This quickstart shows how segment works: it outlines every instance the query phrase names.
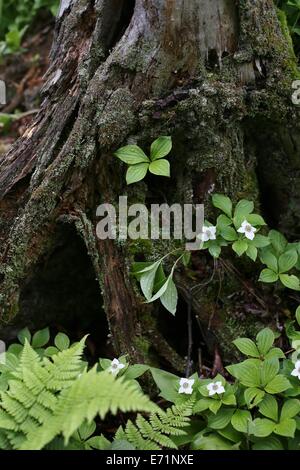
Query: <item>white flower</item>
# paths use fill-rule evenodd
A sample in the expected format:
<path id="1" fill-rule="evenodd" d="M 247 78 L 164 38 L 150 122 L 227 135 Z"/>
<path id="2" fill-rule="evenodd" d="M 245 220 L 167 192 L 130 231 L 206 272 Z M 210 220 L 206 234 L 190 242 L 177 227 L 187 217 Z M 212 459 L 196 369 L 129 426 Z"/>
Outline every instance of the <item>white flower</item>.
<path id="1" fill-rule="evenodd" d="M 247 220 L 244 220 L 241 226 L 237 231 L 240 233 L 246 234 L 245 235 L 247 239 L 253 240 L 255 236 L 255 232 L 258 230 L 250 224 Z"/>
<path id="2" fill-rule="evenodd" d="M 113 374 L 118 374 L 119 371 L 125 367 L 125 365 L 121 363 L 118 359 L 115 358 L 111 363 L 111 365 L 108 371 Z"/>
<path id="3" fill-rule="evenodd" d="M 202 231 L 202 232 L 199 237 L 202 240 L 200 241 L 206 242 L 210 240 L 216 240 L 216 226 L 203 226 Z"/>
<path id="4" fill-rule="evenodd" d="M 192 379 L 181 378 L 180 381 L 180 387 L 178 393 L 183 394 L 192 394 L 193 392 L 193 385 L 195 381 L 196 380 Z"/>
<path id="5" fill-rule="evenodd" d="M 209 396 L 212 396 L 216 394 L 221 394 L 225 392 L 224 386 L 223 386 L 221 381 L 216 381 L 218 382 L 211 382 L 211 383 L 207 385 L 207 389 L 209 392 Z"/>
<path id="6" fill-rule="evenodd" d="M 300 360 L 298 360 L 295 364 L 295 368 L 291 373 L 292 376 L 298 377 L 299 381 L 300 379 Z"/>

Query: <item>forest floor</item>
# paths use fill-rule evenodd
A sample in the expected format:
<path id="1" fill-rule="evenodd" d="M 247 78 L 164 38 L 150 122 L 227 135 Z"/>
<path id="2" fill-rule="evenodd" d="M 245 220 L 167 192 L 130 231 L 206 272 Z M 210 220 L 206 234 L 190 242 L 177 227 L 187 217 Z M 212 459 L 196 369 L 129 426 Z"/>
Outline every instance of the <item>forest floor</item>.
<path id="1" fill-rule="evenodd" d="M 10 147 L 23 133 L 25 129 L 30 123 L 38 111 L 40 103 L 40 92 L 43 82 L 43 77 L 49 65 L 49 55 L 53 38 L 54 22 L 54 18 L 47 14 L 46 17 L 39 18 L 29 29 L 22 42 L 20 51 L 13 54 L 7 55 L 1 58 L 0 65 L 0 79 L 5 82 L 7 89 L 7 103 L 0 111 L 0 158 L 8 151 Z"/>

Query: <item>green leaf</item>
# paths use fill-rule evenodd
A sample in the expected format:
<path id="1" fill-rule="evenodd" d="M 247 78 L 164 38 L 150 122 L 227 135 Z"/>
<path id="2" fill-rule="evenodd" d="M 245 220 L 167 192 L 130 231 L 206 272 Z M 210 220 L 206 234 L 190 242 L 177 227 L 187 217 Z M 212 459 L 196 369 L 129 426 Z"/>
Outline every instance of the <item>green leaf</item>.
<path id="1" fill-rule="evenodd" d="M 132 270 L 134 275 L 146 273 L 146 272 L 151 271 L 158 262 L 161 262 L 161 260 L 154 262 L 135 262 L 132 267 Z"/>
<path id="2" fill-rule="evenodd" d="M 251 359 L 248 359 L 240 363 L 228 366 L 226 368 L 229 372 L 232 375 L 240 381 L 243 386 L 250 387 L 256 387 L 260 385 L 260 374 L 259 367 L 260 361 Z"/>
<path id="3" fill-rule="evenodd" d="M 249 430 L 249 427 L 252 420 L 251 414 L 249 411 L 245 410 L 238 410 L 240 409 L 236 410 L 233 416 L 232 415 L 231 423 L 235 430 L 236 430 L 243 433 L 248 434 Z"/>
<path id="4" fill-rule="evenodd" d="M 299 306 L 296 311 L 296 312 L 295 316 L 296 314 L 296 319 L 299 325 L 300 325 L 300 306 Z"/>
<path id="5" fill-rule="evenodd" d="M 215 414 L 218 412 L 222 405 L 222 401 L 217 399 L 211 399 L 211 402 L 209 406 L 210 411 Z"/>
<path id="6" fill-rule="evenodd" d="M 253 212 L 254 206 L 254 205 L 253 201 L 249 201 L 246 199 L 241 199 L 237 204 L 235 208 L 234 215 L 235 217 L 240 216 L 244 217 L 252 212 Z"/>
<path id="7" fill-rule="evenodd" d="M 172 148 L 172 140 L 170 136 L 162 136 L 157 139 L 151 144 L 150 156 L 152 161 L 162 158 L 169 154 Z"/>
<path id="8" fill-rule="evenodd" d="M 269 283 L 273 283 L 277 281 L 279 277 L 277 273 L 276 273 L 270 269 L 266 268 L 261 271 L 259 279 L 259 282 Z"/>
<path id="9" fill-rule="evenodd" d="M 164 294 L 168 287 L 168 283 L 171 278 L 170 275 L 165 281 L 158 291 L 157 291 L 151 299 L 149 299 L 147 303 L 153 302 L 158 299 Z"/>
<path id="10" fill-rule="evenodd" d="M 219 215 L 221 216 L 218 216 L 216 225 L 219 230 L 221 230 L 231 225 L 232 224 L 232 220 L 230 218 L 223 214 Z"/>
<path id="11" fill-rule="evenodd" d="M 31 340 L 31 334 L 28 328 L 26 327 L 19 332 L 17 336 L 20 343 L 24 345 L 26 339 L 30 344 Z"/>
<path id="12" fill-rule="evenodd" d="M 232 216 L 232 203 L 229 197 L 219 194 L 213 194 L 212 199 L 213 206 L 223 211 L 227 216 L 231 218 Z"/>
<path id="13" fill-rule="evenodd" d="M 233 343 L 242 353 L 248 356 L 259 358 L 260 354 L 254 342 L 251 340 L 247 338 L 239 338 L 235 340 L 234 339 Z"/>
<path id="14" fill-rule="evenodd" d="M 221 430 L 218 430 L 218 434 L 234 443 L 239 445 L 239 444 L 241 440 L 241 434 L 234 429 L 231 423 L 229 423 L 227 427 Z"/>
<path id="15" fill-rule="evenodd" d="M 256 214 L 250 214 L 248 215 L 247 216 L 247 220 L 251 225 L 255 226 L 259 226 L 266 225 L 266 222 L 264 220 L 260 215 Z"/>
<path id="16" fill-rule="evenodd" d="M 281 413 L 281 420 L 285 420 L 290 418 L 294 418 L 300 411 L 300 401 L 297 399 L 290 399 L 286 401 L 285 401 L 282 408 Z"/>
<path id="17" fill-rule="evenodd" d="M 58 353 L 59 351 L 56 347 L 52 346 L 50 346 L 46 348 L 44 352 L 45 356 L 50 357 Z"/>
<path id="18" fill-rule="evenodd" d="M 230 422 L 233 414 L 235 410 L 234 408 L 223 408 L 215 415 L 210 415 L 208 419 L 208 426 L 213 429 L 222 429 L 226 427 Z"/>
<path id="19" fill-rule="evenodd" d="M 279 275 L 280 280 L 284 286 L 290 289 L 298 291 L 300 290 L 300 281 L 298 277 L 294 275 L 282 274 Z"/>
<path id="20" fill-rule="evenodd" d="M 260 234 L 256 234 L 255 237 L 252 242 L 253 245 L 258 248 L 263 248 L 271 244 L 269 238 Z"/>
<path id="21" fill-rule="evenodd" d="M 63 333 L 58 333 L 55 338 L 54 341 L 56 347 L 61 351 L 68 349 L 70 345 L 70 341 L 67 335 Z"/>
<path id="22" fill-rule="evenodd" d="M 276 274 L 278 271 L 278 262 L 276 257 L 267 249 L 262 252 L 260 256 L 262 263 L 266 264 L 268 268 L 275 272 Z"/>
<path id="23" fill-rule="evenodd" d="M 270 436 L 270 437 L 264 439 L 260 439 L 252 446 L 252 450 L 259 451 L 261 451 L 284 450 L 283 445 L 282 445 L 280 440 L 274 436 Z"/>
<path id="24" fill-rule="evenodd" d="M 279 361 L 276 357 L 271 359 L 266 359 L 263 363 L 261 369 L 261 384 L 264 386 L 271 382 L 277 374 L 279 370 Z"/>
<path id="25" fill-rule="evenodd" d="M 267 354 L 271 348 L 274 342 L 275 338 L 273 331 L 269 328 L 265 328 L 259 332 L 256 337 L 257 344 L 259 352 L 263 355 Z"/>
<path id="26" fill-rule="evenodd" d="M 161 176 L 170 177 L 170 164 L 167 160 L 163 159 L 161 160 L 155 161 L 150 163 L 149 167 L 149 171 L 153 174 Z"/>
<path id="27" fill-rule="evenodd" d="M 15 355 L 15 356 L 19 356 L 19 355 L 23 350 L 23 345 L 19 344 L 12 344 L 8 347 L 7 352 L 10 353 L 11 353 Z M 0 359 L 1 357 L 1 351 L 0 353 Z M 1 361 L 0 363 L 1 365 Z M 1 370 L 0 372 L 1 373 Z M 1 375 L 0 376 L 1 378 Z"/>
<path id="28" fill-rule="evenodd" d="M 185 251 L 182 257 L 182 262 L 185 267 L 189 267 L 188 266 L 190 263 L 191 257 L 191 253 L 190 251 L 186 251 L 186 253 Z"/>
<path id="29" fill-rule="evenodd" d="M 263 399 L 265 395 L 265 393 L 263 390 L 256 388 L 247 388 L 244 393 L 244 397 L 247 405 L 249 408 L 252 408 L 258 405 Z"/>
<path id="30" fill-rule="evenodd" d="M 210 242 L 209 241 L 209 245 L 208 250 L 212 257 L 215 258 L 219 258 L 219 257 L 221 253 L 221 246 L 216 243 Z"/>
<path id="31" fill-rule="evenodd" d="M 150 300 L 153 294 L 154 281 L 155 281 L 156 274 L 158 269 L 161 264 L 161 260 L 159 260 L 151 265 L 147 271 L 143 273 L 140 279 L 140 283 L 141 289 L 144 295 L 147 300 Z"/>
<path id="32" fill-rule="evenodd" d="M 171 373 L 155 368 L 151 367 L 150 369 L 153 379 L 157 386 L 160 391 L 160 396 L 171 402 L 174 402 L 178 400 L 179 381 L 180 381 L 179 377 Z"/>
<path id="33" fill-rule="evenodd" d="M 201 413 L 206 410 L 209 409 L 210 404 L 215 401 L 209 398 L 204 398 L 199 400 L 198 400 L 194 406 L 193 410 L 193 414 Z M 216 401 L 217 404 L 218 402 Z"/>
<path id="34" fill-rule="evenodd" d="M 78 430 L 79 435 L 81 439 L 81 440 L 85 440 L 89 438 L 95 431 L 96 429 L 96 425 L 94 421 L 93 420 L 90 424 L 86 421 L 84 421 L 81 425 Z"/>
<path id="35" fill-rule="evenodd" d="M 246 240 L 244 240 L 240 239 L 233 243 L 232 248 L 237 254 L 239 256 L 240 256 L 247 251 L 248 247 L 248 244 Z"/>
<path id="36" fill-rule="evenodd" d="M 270 393 L 271 394 L 275 394 L 280 393 L 286 390 L 291 387 L 291 385 L 287 378 L 280 374 L 279 374 L 267 384 L 265 388 L 266 392 Z"/>
<path id="37" fill-rule="evenodd" d="M 257 248 L 251 244 L 248 244 L 248 248 L 246 252 L 246 254 L 249 258 L 255 262 L 257 258 L 258 252 Z"/>
<path id="38" fill-rule="evenodd" d="M 177 306 L 178 299 L 178 295 L 176 286 L 172 279 L 173 278 L 169 278 L 167 288 L 164 293 L 160 296 L 160 300 L 162 304 L 168 311 L 174 315 L 175 315 Z"/>
<path id="39" fill-rule="evenodd" d="M 293 438 L 296 430 L 296 421 L 293 419 L 288 418 L 288 419 L 281 420 L 275 427 L 274 429 L 274 433 L 285 437 L 289 437 Z"/>
<path id="40" fill-rule="evenodd" d="M 236 231 L 233 227 L 228 226 L 226 227 L 225 227 L 221 230 L 220 234 L 222 237 L 223 238 L 228 241 L 236 241 L 238 237 L 238 235 Z"/>
<path id="41" fill-rule="evenodd" d="M 235 397 L 234 393 L 229 393 L 225 392 L 222 398 L 222 403 L 225 405 L 236 405 L 236 395 Z"/>
<path id="42" fill-rule="evenodd" d="M 33 335 L 32 342 L 32 347 L 36 349 L 36 348 L 40 348 L 44 346 L 49 342 L 50 336 L 49 328 L 45 328 L 45 329 L 38 331 Z"/>
<path id="43" fill-rule="evenodd" d="M 110 450 L 115 451 L 129 451 L 136 450 L 133 444 L 132 445 L 129 441 L 120 439 L 115 439 L 111 445 Z"/>
<path id="44" fill-rule="evenodd" d="M 249 201 L 244 199 L 240 201 L 237 203 L 234 213 L 234 218 L 237 219 L 243 219 L 242 221 L 242 223 L 245 218 L 248 222 L 248 218 L 247 216 L 252 212 L 253 212 L 254 207 L 254 203 L 251 201 Z"/>
<path id="45" fill-rule="evenodd" d="M 112 361 L 109 359 L 104 358 L 100 358 L 99 361 L 100 365 L 103 370 L 105 370 L 109 368 L 110 368 Z"/>
<path id="46" fill-rule="evenodd" d="M 90 448 L 98 450 L 110 450 L 111 448 L 111 442 L 102 435 L 100 436 L 96 436 L 92 437 L 85 442 L 88 446 Z"/>
<path id="47" fill-rule="evenodd" d="M 265 355 L 265 359 L 277 358 L 280 359 L 285 359 L 285 355 L 281 349 L 279 348 L 273 348 Z"/>
<path id="48" fill-rule="evenodd" d="M 124 376 L 126 379 L 131 380 L 135 379 L 141 376 L 147 371 L 151 368 L 150 367 L 144 364 L 134 364 L 136 365 L 129 366 L 126 371 L 125 370 Z"/>
<path id="49" fill-rule="evenodd" d="M 283 235 L 279 232 L 275 230 L 271 230 L 268 235 L 268 236 L 271 241 L 273 247 L 278 255 L 284 252 L 285 249 L 287 244 L 287 241 Z"/>
<path id="50" fill-rule="evenodd" d="M 271 395 L 267 394 L 264 398 L 259 404 L 259 410 L 261 414 L 268 418 L 272 419 L 273 421 L 277 421 L 278 417 L 278 407 L 277 400 Z"/>
<path id="51" fill-rule="evenodd" d="M 284 273 L 292 269 L 296 264 L 298 259 L 298 255 L 296 251 L 295 250 L 291 250 L 282 254 L 279 258 L 278 264 L 279 266 L 279 271 L 280 273 Z"/>
<path id="52" fill-rule="evenodd" d="M 144 178 L 147 173 L 149 167 L 149 163 L 140 163 L 135 165 L 129 166 L 129 167 L 126 174 L 126 181 L 128 185 L 140 181 Z"/>
<path id="53" fill-rule="evenodd" d="M 250 433 L 257 437 L 266 437 L 273 433 L 275 427 L 275 423 L 267 419 L 257 418 L 250 424 Z"/>
<path id="54" fill-rule="evenodd" d="M 139 163 L 148 162 L 150 161 L 143 151 L 139 146 L 135 145 L 127 145 L 117 150 L 114 155 L 122 161 L 128 164 L 129 165 L 134 165 Z"/>
<path id="55" fill-rule="evenodd" d="M 210 450 L 208 451 L 217 450 L 234 450 L 234 446 L 232 444 L 229 440 L 223 438 L 217 434 L 213 434 L 205 435 L 204 430 L 196 435 L 191 445 L 191 450 Z"/>

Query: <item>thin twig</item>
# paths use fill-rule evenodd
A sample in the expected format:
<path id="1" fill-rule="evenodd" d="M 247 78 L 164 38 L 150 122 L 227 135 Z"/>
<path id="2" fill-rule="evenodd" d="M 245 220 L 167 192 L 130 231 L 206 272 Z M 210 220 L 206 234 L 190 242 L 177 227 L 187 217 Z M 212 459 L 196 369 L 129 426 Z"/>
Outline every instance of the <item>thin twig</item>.
<path id="1" fill-rule="evenodd" d="M 10 119 L 15 121 L 31 115 L 33 114 L 37 114 L 39 111 L 39 109 L 35 109 L 24 112 L 13 114 L 4 113 L 0 113 L 0 118 L 3 117 L 7 117 Z"/>
<path id="2" fill-rule="evenodd" d="M 188 335 L 188 347 L 187 358 L 186 375 L 187 379 L 190 375 L 190 374 L 192 366 L 192 349 L 193 345 L 192 328 L 192 296 L 191 289 L 189 289 L 188 308 L 187 315 Z"/>
<path id="3" fill-rule="evenodd" d="M 267 308 L 267 307 L 263 299 L 258 296 L 254 289 L 254 288 L 251 287 L 244 281 L 239 272 L 231 263 L 220 258 L 220 261 L 226 270 L 230 273 L 236 276 L 247 291 L 253 295 L 261 306 L 265 309 Z"/>

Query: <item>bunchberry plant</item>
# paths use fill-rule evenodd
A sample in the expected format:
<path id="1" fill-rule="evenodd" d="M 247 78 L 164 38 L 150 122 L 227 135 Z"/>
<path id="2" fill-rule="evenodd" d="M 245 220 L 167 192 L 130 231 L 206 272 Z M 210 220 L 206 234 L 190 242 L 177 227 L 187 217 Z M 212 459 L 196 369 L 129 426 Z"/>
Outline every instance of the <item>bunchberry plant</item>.
<path id="1" fill-rule="evenodd" d="M 281 233 L 275 230 L 267 232 L 266 223 L 262 217 L 254 212 L 254 203 L 244 199 L 238 202 L 235 207 L 229 197 L 221 194 L 213 194 L 212 199 L 213 206 L 221 212 L 214 224 L 206 220 L 202 229 L 202 233 L 198 235 L 199 241 L 199 250 L 207 250 L 215 260 L 221 256 L 222 250 L 226 249 L 229 256 L 231 248 L 237 257 L 246 256 L 253 262 L 260 262 L 263 266 L 258 281 L 265 283 L 273 283 L 296 291 L 300 290 L 299 272 L 300 268 L 300 242 L 289 243 Z M 159 299 L 165 308 L 172 314 L 176 313 L 178 297 L 177 289 L 174 280 L 174 273 L 179 264 L 188 265 L 191 253 L 177 249 L 178 255 L 169 274 L 165 275 L 164 266 L 164 260 L 175 252 L 166 255 L 154 262 L 133 263 L 132 271 L 139 282 L 143 294 L 149 303 Z"/>
<path id="2" fill-rule="evenodd" d="M 172 141 L 170 136 L 161 136 L 151 144 L 150 153 L 149 158 L 140 147 L 136 145 L 128 145 L 119 149 L 115 152 L 115 156 L 128 165 L 128 169 L 126 175 L 126 181 L 128 185 L 140 181 L 144 179 L 148 171 L 154 175 L 170 177 L 170 163 L 165 158 L 170 152 L 172 148 Z"/>
<path id="3" fill-rule="evenodd" d="M 257 334 L 255 341 L 248 338 L 238 338 L 233 343 L 246 358 L 242 362 L 228 366 L 226 378 L 219 374 L 213 378 L 204 378 L 195 373 L 189 377 L 183 377 L 143 364 L 130 364 L 125 356 L 112 359 L 100 359 L 98 364 L 91 368 L 82 358 L 85 339 L 72 345 L 66 335 L 59 333 L 55 338 L 55 346 L 49 345 L 50 337 L 48 328 L 31 335 L 28 329 L 24 329 L 18 336 L 20 343 L 8 347 L 6 364 L 0 364 L 0 449 L 107 450 L 158 450 L 166 448 L 188 448 L 196 450 L 300 450 L 300 333 L 297 329 L 295 320 L 286 325 L 286 334 L 291 342 L 291 350 L 286 354 L 274 344 L 276 336 L 271 329 L 265 328 Z M 131 411 L 130 418 L 124 419 L 114 436 L 99 433 L 99 423 L 109 412 L 116 413 L 118 409 L 123 412 Z M 163 409 L 144 396 L 138 380 L 146 371 L 150 371 L 164 402 Z M 296 317 L 299 326 L 300 308 L 297 308 Z M 132 413 L 141 410 L 144 415 Z"/>

